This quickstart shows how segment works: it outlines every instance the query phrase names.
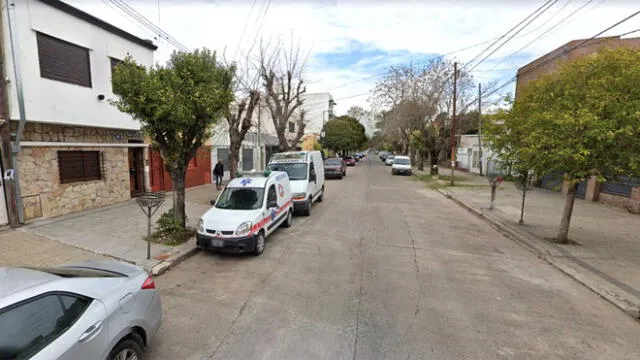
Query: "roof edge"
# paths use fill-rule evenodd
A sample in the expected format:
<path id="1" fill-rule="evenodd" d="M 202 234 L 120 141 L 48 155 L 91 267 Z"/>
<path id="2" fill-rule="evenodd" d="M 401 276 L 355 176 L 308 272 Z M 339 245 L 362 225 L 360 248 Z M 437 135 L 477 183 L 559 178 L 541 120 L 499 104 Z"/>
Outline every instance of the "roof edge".
<path id="1" fill-rule="evenodd" d="M 121 37 L 132 42 L 151 50 L 155 51 L 158 47 L 149 40 L 145 40 L 117 27 L 81 10 L 66 3 L 60 0 L 37 0 L 43 3 L 59 10 L 84 21 L 94 25 L 113 34 Z"/>

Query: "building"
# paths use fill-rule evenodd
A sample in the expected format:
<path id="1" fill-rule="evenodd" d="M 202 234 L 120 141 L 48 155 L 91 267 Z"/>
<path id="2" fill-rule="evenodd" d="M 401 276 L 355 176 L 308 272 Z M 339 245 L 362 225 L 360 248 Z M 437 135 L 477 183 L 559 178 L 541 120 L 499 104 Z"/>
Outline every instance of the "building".
<path id="1" fill-rule="evenodd" d="M 306 93 L 300 96 L 303 102 L 301 107 L 305 114 L 305 127 L 304 134 L 313 134 L 320 135 L 324 126 L 325 122 L 332 118 L 334 115 L 334 106 L 337 105 L 330 93 Z M 297 124 L 292 123 L 293 130 Z"/>
<path id="2" fill-rule="evenodd" d="M 140 64 L 151 67 L 156 47 L 151 41 L 139 38 L 59 0 L 23 0 L 13 2 L 8 9 L 2 1 L 2 72 L 7 80 L 0 89 L 0 98 L 6 98 L 7 102 L 3 104 L 15 139 L 2 138 L 4 143 L 12 140 L 14 147 L 19 144 L 15 166 L 19 177 L 6 181 L 14 181 L 20 191 L 20 196 L 13 205 L 21 215 L 21 221 L 52 217 L 124 201 L 150 188 L 147 146 L 144 142 L 139 123 L 109 103 L 114 97 L 111 86 L 112 67 L 129 54 Z M 24 111 L 19 110 L 23 103 Z"/>
<path id="3" fill-rule="evenodd" d="M 517 73 L 516 101 L 525 89 L 528 83 L 542 76 L 556 71 L 562 61 L 570 61 L 585 56 L 591 55 L 604 48 L 612 49 L 619 48 L 640 48 L 640 38 L 622 38 L 618 36 L 612 36 L 585 40 L 574 40 L 560 47 L 520 68 Z M 624 178 L 599 184 L 593 177 L 582 182 L 577 189 L 577 197 L 593 201 L 597 201 L 623 207 L 634 213 L 640 213 L 640 179 Z M 563 184 L 562 173 L 551 173 L 544 176 L 540 182 L 540 186 L 552 190 L 567 192 L 567 185 Z"/>
<path id="4" fill-rule="evenodd" d="M 495 158 L 491 150 L 486 144 L 482 144 L 482 155 L 480 159 L 480 145 L 478 139 L 479 135 L 475 134 L 470 135 L 460 135 L 457 146 L 458 145 L 456 157 L 456 168 L 459 170 L 475 174 L 480 174 L 480 166 L 482 163 L 482 174 L 485 175 L 489 172 L 494 172 L 498 170 L 498 162 Z"/>

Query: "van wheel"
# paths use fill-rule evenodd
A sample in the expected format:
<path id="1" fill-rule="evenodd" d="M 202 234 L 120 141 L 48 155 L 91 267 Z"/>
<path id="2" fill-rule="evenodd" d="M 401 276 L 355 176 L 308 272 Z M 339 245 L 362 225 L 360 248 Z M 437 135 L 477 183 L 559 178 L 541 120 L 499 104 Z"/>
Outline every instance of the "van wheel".
<path id="1" fill-rule="evenodd" d="M 264 251 L 265 245 L 265 236 L 263 231 L 260 231 L 257 236 L 256 241 L 255 248 L 253 253 L 256 257 L 257 256 L 261 255 Z"/>
<path id="2" fill-rule="evenodd" d="M 307 204 L 306 208 L 303 212 L 303 215 L 306 216 L 311 216 L 312 210 L 312 198 L 310 197 L 307 202 Z"/>
<path id="3" fill-rule="evenodd" d="M 324 193 L 325 190 L 323 185 L 321 192 L 321 195 L 317 198 L 317 202 L 321 202 L 323 201 Z"/>
<path id="4" fill-rule="evenodd" d="M 282 227 L 287 228 L 291 227 L 292 225 L 292 218 L 293 220 L 292 212 L 294 211 L 290 210 L 289 209 L 285 222 L 282 223 Z"/>

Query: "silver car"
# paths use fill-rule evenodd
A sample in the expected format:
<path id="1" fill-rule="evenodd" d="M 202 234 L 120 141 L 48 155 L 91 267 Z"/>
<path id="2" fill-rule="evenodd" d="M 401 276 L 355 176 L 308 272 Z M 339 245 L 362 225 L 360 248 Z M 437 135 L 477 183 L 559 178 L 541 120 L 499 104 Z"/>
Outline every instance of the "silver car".
<path id="1" fill-rule="evenodd" d="M 151 276 L 141 268 L 130 264 L 112 261 L 89 261 L 83 263 L 51 268 L 40 268 L 0 267 L 0 360 L 17 359 L 49 360 L 53 359 L 68 360 L 87 359 L 132 360 L 141 359 L 144 348 L 160 327 L 162 318 L 161 300 Z"/>

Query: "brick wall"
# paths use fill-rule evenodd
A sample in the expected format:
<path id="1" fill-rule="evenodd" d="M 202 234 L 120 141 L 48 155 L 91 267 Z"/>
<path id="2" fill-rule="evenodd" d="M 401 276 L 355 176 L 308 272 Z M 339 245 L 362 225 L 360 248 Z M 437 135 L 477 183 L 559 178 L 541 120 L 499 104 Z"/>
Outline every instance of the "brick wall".
<path id="1" fill-rule="evenodd" d="M 603 48 L 607 48 L 612 49 L 625 47 L 630 48 L 640 48 L 640 38 L 635 38 L 621 39 L 618 37 L 606 37 L 589 40 L 573 50 L 571 50 L 584 40 L 574 40 L 552 51 L 522 67 L 518 71 L 518 77 L 516 85 L 516 97 L 523 92 L 528 83 L 544 75 L 549 74 L 555 71 L 563 61 L 572 60 L 595 53 Z M 547 60 L 552 58 L 556 59 L 552 61 Z"/>

